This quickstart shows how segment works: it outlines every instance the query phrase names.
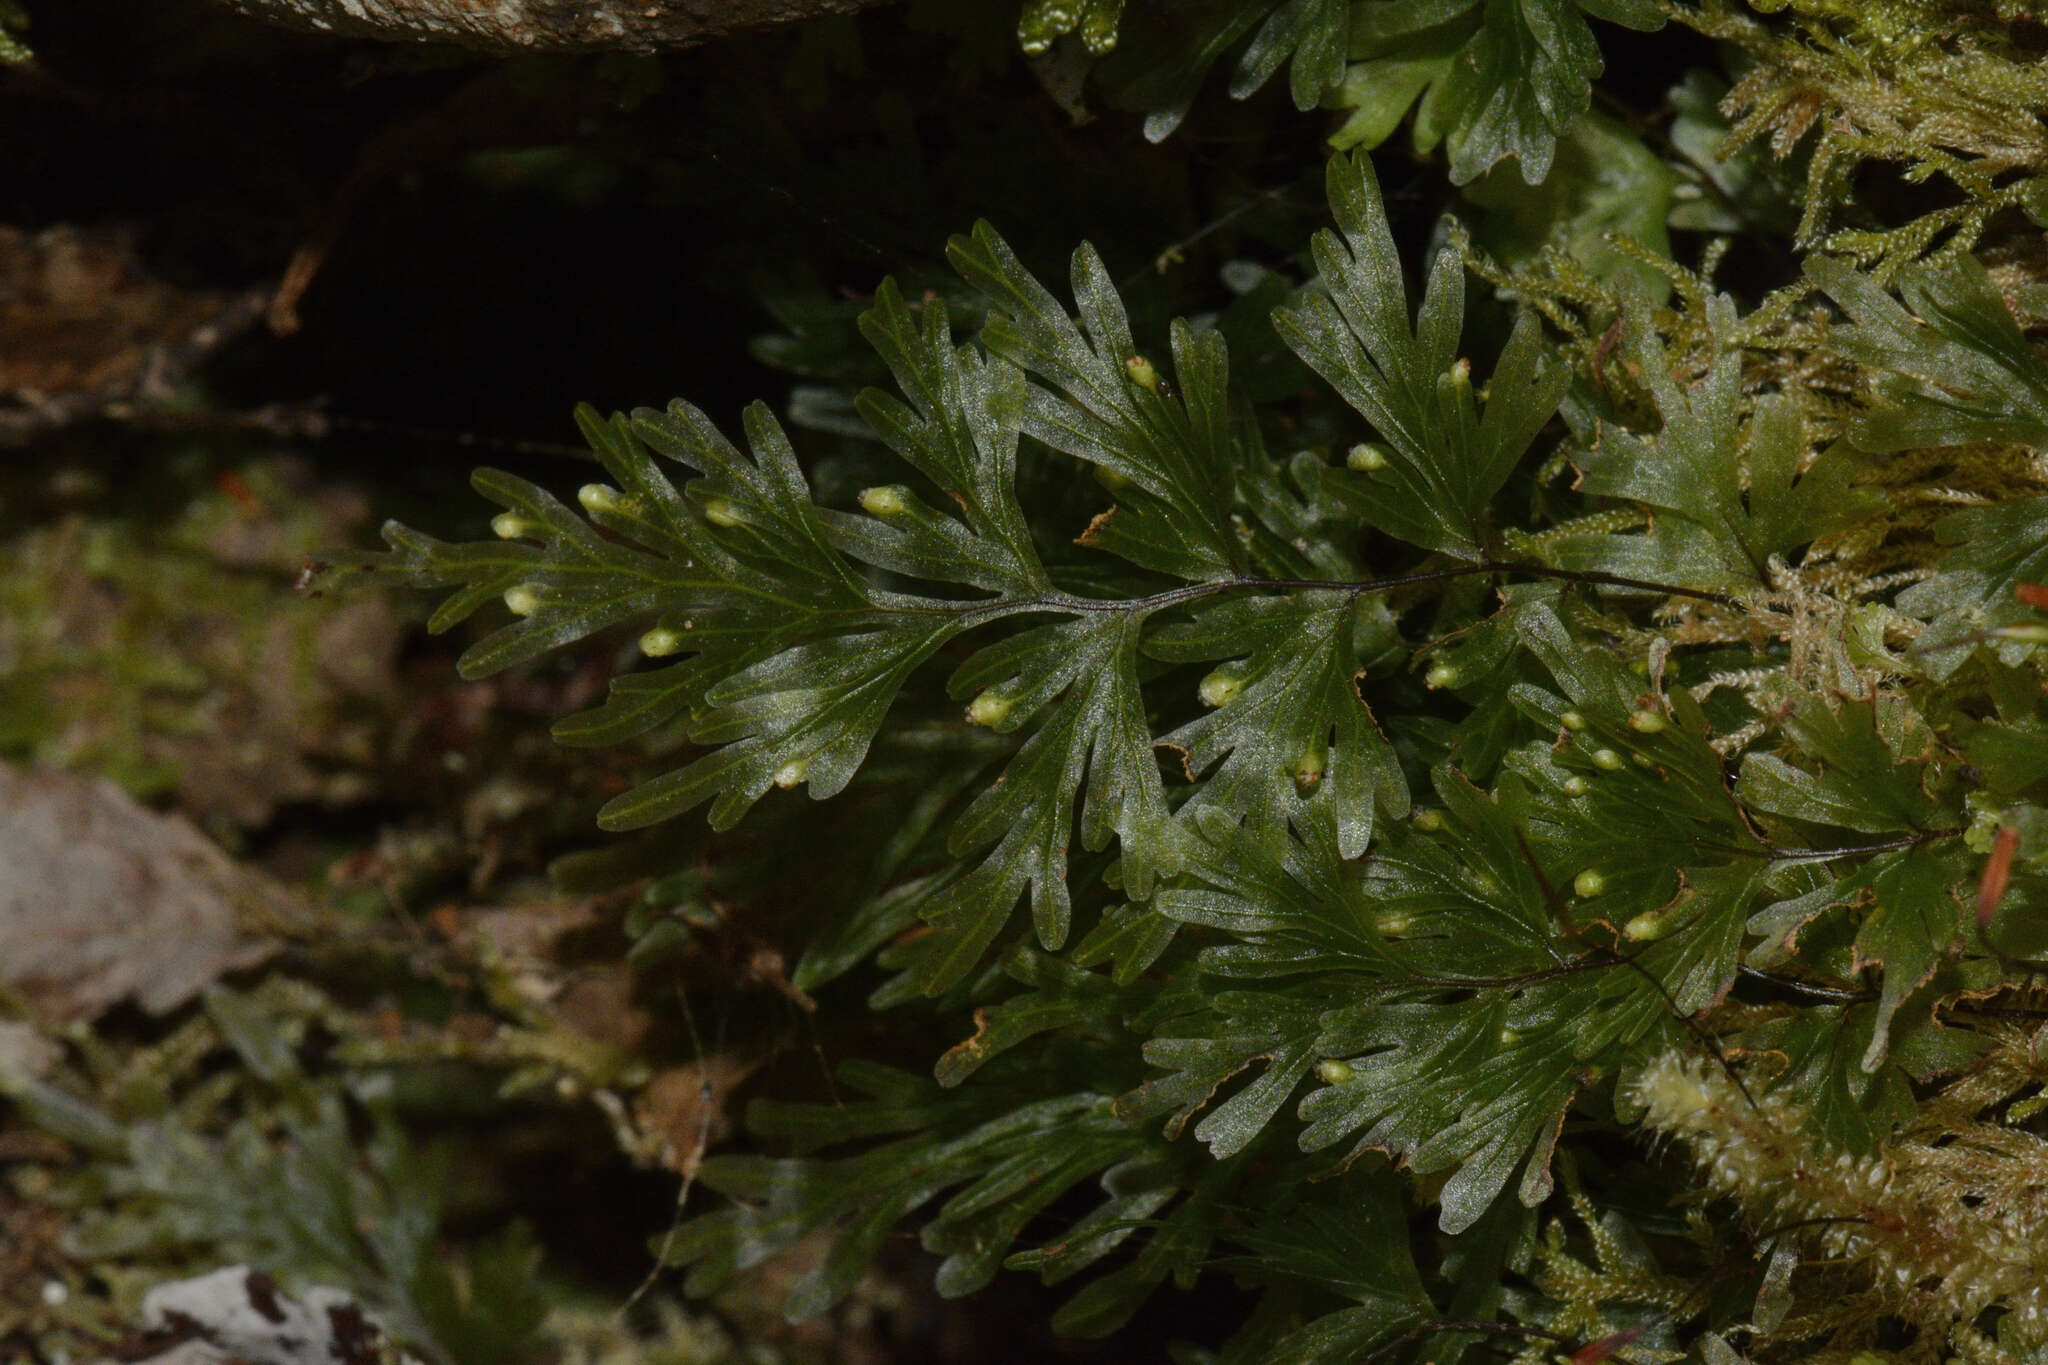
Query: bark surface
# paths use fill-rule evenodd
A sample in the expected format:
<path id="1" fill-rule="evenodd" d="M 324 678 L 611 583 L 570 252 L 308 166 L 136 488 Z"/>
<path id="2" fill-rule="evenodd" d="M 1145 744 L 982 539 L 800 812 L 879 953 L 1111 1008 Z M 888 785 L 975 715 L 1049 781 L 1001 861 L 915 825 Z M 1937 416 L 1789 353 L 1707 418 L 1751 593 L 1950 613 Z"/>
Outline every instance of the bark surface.
<path id="1" fill-rule="evenodd" d="M 825 15 L 856 12 L 887 0 L 219 0 L 225 7 L 265 21 L 341 36 L 400 42 L 437 42 L 498 51 L 577 50 L 647 51 L 687 47 L 749 29 Z"/>

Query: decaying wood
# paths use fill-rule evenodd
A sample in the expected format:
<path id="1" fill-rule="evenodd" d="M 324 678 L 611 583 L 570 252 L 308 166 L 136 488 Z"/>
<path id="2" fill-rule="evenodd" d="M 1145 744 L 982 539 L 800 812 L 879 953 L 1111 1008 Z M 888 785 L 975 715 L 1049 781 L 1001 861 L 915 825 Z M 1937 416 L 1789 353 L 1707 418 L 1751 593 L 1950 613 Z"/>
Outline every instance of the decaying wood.
<path id="1" fill-rule="evenodd" d="M 886 0 L 220 0 L 226 7 L 265 21 L 342 36 L 405 42 L 436 42 L 499 51 L 576 50 L 646 51 L 688 47 L 749 29 L 820 16 L 855 12 Z"/>

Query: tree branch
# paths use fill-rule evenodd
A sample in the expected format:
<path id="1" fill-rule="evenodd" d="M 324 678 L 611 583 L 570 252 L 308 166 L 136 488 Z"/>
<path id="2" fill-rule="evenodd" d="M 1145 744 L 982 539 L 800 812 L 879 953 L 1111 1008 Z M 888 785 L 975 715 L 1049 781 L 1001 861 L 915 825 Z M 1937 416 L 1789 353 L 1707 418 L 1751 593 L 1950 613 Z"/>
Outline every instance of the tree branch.
<path id="1" fill-rule="evenodd" d="M 495 51 L 582 50 L 648 51 L 692 46 L 753 28 L 868 8 L 885 0 L 218 0 L 228 8 L 259 20 L 341 36 L 399 42 L 434 42 Z"/>

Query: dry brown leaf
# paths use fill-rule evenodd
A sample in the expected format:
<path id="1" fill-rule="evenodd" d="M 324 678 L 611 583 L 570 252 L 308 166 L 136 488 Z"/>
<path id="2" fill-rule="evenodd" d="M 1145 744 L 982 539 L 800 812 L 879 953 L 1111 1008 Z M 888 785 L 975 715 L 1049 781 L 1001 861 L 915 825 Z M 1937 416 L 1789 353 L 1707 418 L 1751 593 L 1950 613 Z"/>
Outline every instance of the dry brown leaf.
<path id="1" fill-rule="evenodd" d="M 543 901 L 438 914 L 434 924 L 461 953 L 481 953 L 486 942 L 513 975 L 516 988 L 529 1000 L 549 1002 L 559 1022 L 585 1037 L 628 1053 L 638 1049 L 652 1027 L 652 1018 L 635 1001 L 636 977 L 623 961 L 587 961 L 588 945 L 578 952 L 576 938 L 606 923 L 595 902 L 586 901 Z"/>
<path id="2" fill-rule="evenodd" d="M 559 966 L 558 942 L 569 935 L 601 924 L 595 903 L 587 900 L 537 900 L 502 906 L 470 907 L 458 911 L 461 927 L 450 937 L 455 946 L 468 953 L 477 953 L 486 941 L 507 964 L 519 969 L 536 970 Z"/>
<path id="3" fill-rule="evenodd" d="M 701 1063 L 669 1068 L 656 1073 L 634 1101 L 634 1116 L 641 1131 L 660 1140 L 655 1156 L 661 1164 L 692 1179 L 705 1153 L 731 1135 L 733 1125 L 726 1107 L 734 1090 L 761 1062 L 728 1052 L 706 1057 Z"/>
<path id="4" fill-rule="evenodd" d="M 627 1053 L 638 1051 L 652 1027 L 653 1019 L 633 1002 L 637 978 L 624 962 L 583 968 L 564 982 L 553 1003 L 561 1022 L 585 1036 Z"/>
<path id="5" fill-rule="evenodd" d="M 39 1079 L 53 1068 L 63 1057 L 63 1047 L 30 1024 L 17 1021 L 0 1021 L 0 1074 Z"/>
<path id="6" fill-rule="evenodd" d="M 148 1013 L 161 1015 L 183 1004 L 224 973 L 257 965 L 277 951 L 278 942 L 265 928 L 304 921 L 308 912 L 287 889 L 236 863 L 185 819 L 150 812 L 108 781 L 0 765 L 0 979 L 45 1011 L 60 1018 L 90 1018 L 129 997 Z"/>

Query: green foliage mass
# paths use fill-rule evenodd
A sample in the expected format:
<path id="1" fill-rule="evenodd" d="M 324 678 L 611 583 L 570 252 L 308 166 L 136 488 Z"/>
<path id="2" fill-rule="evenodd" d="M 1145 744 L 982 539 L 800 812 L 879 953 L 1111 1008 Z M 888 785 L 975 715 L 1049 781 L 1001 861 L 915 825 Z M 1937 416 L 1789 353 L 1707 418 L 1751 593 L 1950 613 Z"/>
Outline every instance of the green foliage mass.
<path id="1" fill-rule="evenodd" d="M 170 1264 L 197 1248 L 355 1287 L 417 1348 L 454 1363 L 533 1356 L 547 1271 L 523 1228 L 453 1241 L 464 1160 L 397 1103 L 425 1066 L 502 1073 L 476 1105 L 497 1123 L 513 1093 L 592 1101 L 629 1157 L 682 1173 L 686 1205 L 651 1257 L 706 1299 L 772 1270 L 795 1320 L 845 1305 L 912 1232 L 951 1298 L 1020 1271 L 1057 1290 L 1059 1332 L 1104 1338 L 1209 1295 L 1229 1318 L 1147 1346 L 1178 1361 L 2048 1361 L 2048 1009 L 2048 247 L 2048 96 L 2032 14 L 1938 0 L 1692 6 L 1631 0 L 1031 0 L 1015 30 L 1045 84 L 1083 72 L 1090 98 L 1205 147 L 1314 119 L 1328 226 L 1262 219 L 1214 291 L 1167 319 L 1159 283 L 1204 236 L 1285 196 L 1249 195 L 1127 277 L 1084 243 L 1056 282 L 986 222 L 952 241 L 937 271 L 827 302 L 782 279 L 758 356 L 806 381 L 784 413 L 757 402 L 733 432 L 692 404 L 577 417 L 602 475 L 567 500 L 509 471 L 477 471 L 494 538 L 450 541 L 392 522 L 384 551 L 331 556 L 325 579 L 443 590 L 429 629 L 459 634 L 468 681 L 576 655 L 620 663 L 606 699 L 553 727 L 611 780 L 598 824 L 631 839 L 557 864 L 562 883 L 616 892 L 641 982 L 665 984 L 700 929 L 792 925 L 793 968 L 762 947 L 745 970 L 821 1020 L 822 1086 L 770 1072 L 729 1148 L 689 1153 L 643 1113 L 653 1053 L 576 1034 L 486 946 L 407 988 L 441 1016 L 478 995 L 484 1029 L 395 1028 L 284 979 L 220 988 L 140 1062 L 0 1073 L 8 1103 L 78 1159 L 40 1163 L 35 1198 L 71 1213 L 76 1254 L 97 1265 Z M 223 685 L 176 667 L 118 673 L 205 594 L 152 560 L 122 577 L 135 649 L 0 629 L 19 690 L 111 686 L 110 730 L 0 729 L 0 745 L 170 783 L 138 738 L 184 719 Z M 1606 87 L 1600 42 L 1706 37 L 1654 113 Z M 1 602 L 52 596 L 57 553 L 33 543 Z M 697 1056 L 708 1148 L 717 1050 Z"/>
<path id="2" fill-rule="evenodd" d="M 1437 0 L 1408 4 L 1395 0 L 1200 0 L 1149 16 L 1158 31 L 1140 30 L 1107 74 L 1116 99 L 1145 113 L 1145 136 L 1158 142 L 1180 126 L 1208 74 L 1225 54 L 1237 52 L 1228 92 L 1240 100 L 1258 92 L 1285 67 L 1290 96 L 1297 110 L 1331 107 L 1350 111 L 1332 141 L 1340 148 L 1379 145 L 1413 108 L 1413 146 L 1421 154 L 1443 147 L 1454 183 L 1465 184 L 1512 157 L 1530 186 L 1545 181 L 1561 139 L 1587 114 L 1602 59 L 1589 18 L 1650 32 L 1665 24 L 1665 12 L 1646 0 Z M 1029 25 L 1050 6 L 1034 5 L 1026 18 L 1025 45 L 1048 40 L 1053 30 Z M 1097 2 L 1082 25 L 1116 7 Z"/>
<path id="3" fill-rule="evenodd" d="M 1064 299 L 1030 274 L 986 223 L 948 249 L 982 322 L 963 334 L 943 300 L 881 284 L 858 324 L 897 386 L 857 395 L 876 478 L 846 506 L 824 505 L 775 414 L 749 408 L 742 449 L 691 405 L 580 421 L 611 481 L 580 490 L 581 515 L 524 479 L 481 471 L 498 541 L 451 545 L 394 524 L 388 552 L 344 567 L 450 589 L 437 630 L 502 599 L 514 615 L 462 657 L 476 677 L 623 625 L 650 663 L 556 733 L 573 745 L 652 735 L 676 756 L 604 808 L 608 828 L 637 829 L 705 807 L 721 831 L 764 802 L 848 799 L 879 742 L 916 735 L 942 812 L 910 807 L 886 878 L 851 899 L 795 976 L 806 990 L 873 970 L 872 1006 L 927 1015 L 958 1039 L 927 1076 L 852 1059 L 833 1104 L 756 1101 L 749 1122 L 771 1154 L 715 1155 L 700 1180 L 727 1198 L 658 1247 L 705 1294 L 826 1225 L 838 1240 L 793 1289 L 789 1313 L 814 1314 L 847 1293 L 895 1227 L 914 1218 L 949 1296 L 980 1289 L 1005 1265 L 1075 1286 L 1055 1325 L 1082 1336 L 1117 1330 L 1159 1286 L 1232 1275 L 1252 1306 L 1216 1360 L 1467 1359 L 1497 1345 L 1582 1359 L 1847 1359 L 1908 1334 L 1965 1359 L 2035 1359 L 2048 1342 L 2034 1301 L 1930 1232 L 1808 1242 L 1742 1216 L 1831 1208 L 1826 1191 L 1947 1123 L 2033 1151 L 2028 1104 L 1976 1117 L 2043 1080 L 2029 1041 L 2048 849 L 2042 785 L 2043 373 L 2035 348 L 1976 262 L 1901 273 L 1897 295 L 1848 260 L 1815 254 L 1791 294 L 1749 311 L 1666 262 L 1676 309 L 1539 252 L 1514 282 L 1549 317 L 1603 328 L 1602 344 L 1558 353 L 1531 307 L 1492 345 L 1466 340 L 1465 260 L 1446 245 L 1412 294 L 1372 165 L 1361 152 L 1333 160 L 1312 279 L 1269 324 L 1318 385 L 1313 397 L 1254 403 L 1235 379 L 1225 328 L 1186 319 L 1142 340 L 1096 252 L 1078 250 Z M 1538 180 L 1596 68 L 1577 10 L 1379 8 L 1348 30 L 1353 55 L 1407 33 L 1456 33 L 1430 92 L 1458 180 L 1511 151 Z M 1238 80 L 1256 86 L 1289 59 L 1304 108 L 1339 81 L 1346 5 L 1234 6 L 1197 57 L 1159 59 L 1156 79 L 1186 81 L 1256 23 Z M 1539 24 L 1560 71 L 1490 105 L 1456 101 Z M 1703 1119 L 1710 1087 L 1676 1057 L 1794 1119 L 1761 1151 L 1752 1125 Z M 1626 1139 L 1662 1133 L 1691 1144 L 1730 1203 L 1673 1213 L 1690 1168 Z M 2016 1208 L 2039 1196 L 2039 1165 L 1990 1162 L 1967 1198 Z M 1894 1173 L 1859 1206 L 1904 1227 L 1946 1197 Z M 1322 406 L 1333 443 L 1301 445 L 1294 405 Z M 1924 515 L 1917 488 L 1967 487 L 1963 510 Z"/>

